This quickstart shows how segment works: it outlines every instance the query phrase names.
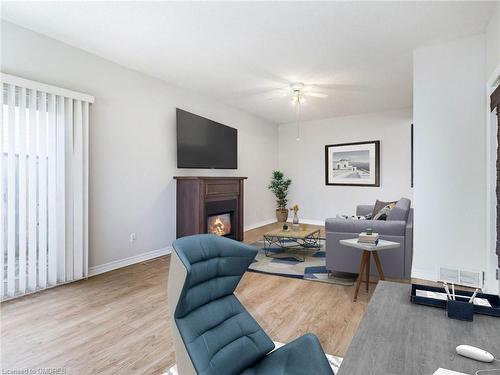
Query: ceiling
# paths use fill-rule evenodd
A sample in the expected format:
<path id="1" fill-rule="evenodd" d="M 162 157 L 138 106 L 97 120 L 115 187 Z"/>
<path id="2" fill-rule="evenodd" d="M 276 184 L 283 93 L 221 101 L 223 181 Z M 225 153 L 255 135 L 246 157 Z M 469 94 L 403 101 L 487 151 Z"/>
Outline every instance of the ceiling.
<path id="1" fill-rule="evenodd" d="M 270 98 L 269 90 L 286 88 L 291 81 L 325 85 L 328 99 L 308 98 L 301 108 L 301 120 L 308 120 L 409 107 L 412 103 L 412 50 L 418 46 L 484 32 L 495 2 L 7 2 L 2 3 L 2 18 L 167 82 L 206 95 L 275 123 L 294 122 L 295 114 L 291 101 L 283 97 Z"/>

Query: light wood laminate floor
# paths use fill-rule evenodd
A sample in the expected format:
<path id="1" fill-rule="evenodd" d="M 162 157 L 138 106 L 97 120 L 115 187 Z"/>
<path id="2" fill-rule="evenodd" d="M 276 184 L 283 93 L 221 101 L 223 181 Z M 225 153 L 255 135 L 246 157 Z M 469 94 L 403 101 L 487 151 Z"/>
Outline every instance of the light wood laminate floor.
<path id="1" fill-rule="evenodd" d="M 171 341 L 167 303 L 167 283 L 170 255 L 150 261 L 130 266 L 84 280 L 6 302 L 1 305 L 1 360 L 3 369 L 46 368 L 65 368 L 67 374 L 160 374 L 175 362 Z M 354 288 L 282 277 L 246 272 L 237 290 L 240 299 L 273 340 L 287 342 L 307 332 L 312 332 L 316 334 L 326 352 L 340 356 L 344 355 L 363 315 L 374 288 L 372 285 L 369 295 L 361 289 L 357 303 L 352 302 Z M 245 232 L 245 242 L 252 243 L 261 238 L 264 232 L 278 227 L 277 223 Z"/>

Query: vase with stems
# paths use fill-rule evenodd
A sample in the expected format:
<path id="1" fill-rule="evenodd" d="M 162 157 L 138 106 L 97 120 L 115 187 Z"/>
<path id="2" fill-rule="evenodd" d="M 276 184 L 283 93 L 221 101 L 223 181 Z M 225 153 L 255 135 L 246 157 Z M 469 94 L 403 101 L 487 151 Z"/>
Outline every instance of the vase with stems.
<path id="1" fill-rule="evenodd" d="M 298 216 L 299 206 L 296 204 L 292 206 L 293 207 L 289 210 L 293 211 L 294 215 L 292 225 L 292 229 L 296 231 L 300 229 L 299 219 Z"/>

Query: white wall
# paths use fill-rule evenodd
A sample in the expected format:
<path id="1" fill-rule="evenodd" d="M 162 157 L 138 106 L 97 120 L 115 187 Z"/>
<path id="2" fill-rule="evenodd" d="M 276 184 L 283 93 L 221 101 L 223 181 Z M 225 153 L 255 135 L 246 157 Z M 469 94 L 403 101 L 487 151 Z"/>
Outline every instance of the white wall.
<path id="1" fill-rule="evenodd" d="M 6 22 L 2 22 L 2 52 L 1 71 L 8 73 L 94 95 L 97 100 L 91 109 L 90 170 L 90 266 L 96 266 L 130 257 L 149 251 L 168 247 L 175 238 L 175 192 L 174 175 L 217 175 L 246 176 L 245 222 L 246 226 L 274 219 L 274 201 L 266 188 L 272 170 L 277 168 L 278 127 L 207 98 L 172 87 L 160 81 L 130 70 L 91 54 Z M 176 106 L 237 128 L 239 141 L 239 167 L 237 171 L 181 170 L 176 169 L 175 110 Z M 131 245 L 128 235 L 134 231 L 138 240 Z"/>
<path id="2" fill-rule="evenodd" d="M 499 2 L 491 16 L 489 23 L 487 27 L 486 36 L 486 77 L 487 79 L 492 75 L 495 70 L 500 64 L 500 2 Z"/>
<path id="3" fill-rule="evenodd" d="M 484 34 L 447 43 L 419 48 L 414 53 L 414 95 L 415 153 L 415 182 L 414 195 L 415 211 L 414 254 L 412 276 L 434 280 L 438 279 L 439 267 L 446 267 L 485 272 L 485 216 L 486 182 L 485 149 L 486 145 L 485 132 L 485 65 L 486 55 Z"/>
<path id="4" fill-rule="evenodd" d="M 299 217 L 310 222 L 319 221 L 324 222 L 325 218 L 334 217 L 338 214 L 355 214 L 356 204 L 374 204 L 376 199 L 385 200 L 394 200 L 403 197 L 413 198 L 410 186 L 411 168 L 411 155 L 410 126 L 412 122 L 412 109 L 401 110 L 326 119 L 301 124 L 301 140 L 296 142 L 296 124 L 286 124 L 279 127 L 279 166 L 292 181 L 289 204 L 297 203 L 300 207 Z M 372 140 L 381 140 L 381 187 L 372 187 L 325 186 L 325 145 Z"/>

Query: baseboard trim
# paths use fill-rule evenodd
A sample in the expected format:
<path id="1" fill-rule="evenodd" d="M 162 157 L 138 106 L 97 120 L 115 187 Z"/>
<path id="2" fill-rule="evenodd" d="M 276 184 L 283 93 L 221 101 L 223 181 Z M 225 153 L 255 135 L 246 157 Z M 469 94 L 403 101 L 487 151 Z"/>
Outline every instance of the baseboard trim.
<path id="1" fill-rule="evenodd" d="M 247 225 L 244 227 L 244 231 L 252 230 L 253 229 L 266 225 L 271 224 L 276 222 L 276 221 L 275 217 L 274 219 L 270 219 L 258 222 L 253 224 Z"/>
<path id="2" fill-rule="evenodd" d="M 117 269 L 148 260 L 156 258 L 162 256 L 170 254 L 172 251 L 172 247 L 171 246 L 156 250 L 150 251 L 136 255 L 123 259 L 110 262 L 101 265 L 90 267 L 88 273 L 88 277 L 97 275 Z"/>
<path id="3" fill-rule="evenodd" d="M 299 223 L 314 225 L 321 225 L 319 226 L 325 225 L 325 221 L 323 220 L 305 219 L 300 218 L 299 221 Z M 292 223 L 292 221 L 289 217 L 289 220 L 287 220 L 288 223 Z"/>
<path id="4" fill-rule="evenodd" d="M 411 277 L 414 278 L 431 281 L 437 281 L 437 277 L 435 271 L 429 269 L 417 268 L 414 267 L 411 272 Z"/>
<path id="5" fill-rule="evenodd" d="M 300 220 L 299 218 L 299 221 L 305 224 L 316 225 L 324 226 L 325 224 L 325 220 L 318 220 L 310 219 L 306 219 Z"/>

